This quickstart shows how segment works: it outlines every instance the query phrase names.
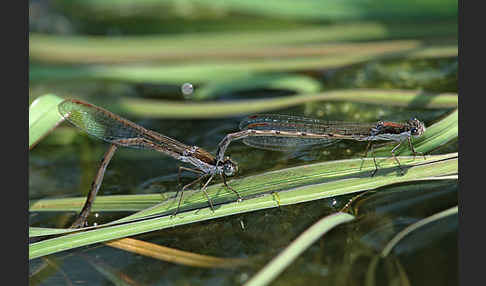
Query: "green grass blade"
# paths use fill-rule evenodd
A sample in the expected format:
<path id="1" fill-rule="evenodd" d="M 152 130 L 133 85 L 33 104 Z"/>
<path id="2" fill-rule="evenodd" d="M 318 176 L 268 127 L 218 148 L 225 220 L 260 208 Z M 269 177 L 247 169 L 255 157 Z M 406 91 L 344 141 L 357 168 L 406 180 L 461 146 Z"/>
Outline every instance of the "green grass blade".
<path id="1" fill-rule="evenodd" d="M 261 74 L 231 79 L 232 80 L 214 81 L 196 90 L 196 92 L 189 97 L 194 100 L 203 100 L 209 98 L 213 98 L 224 93 L 227 94 L 231 94 L 240 91 L 259 89 L 271 89 L 292 91 L 299 94 L 312 93 L 318 92 L 321 88 L 321 84 L 316 80 L 308 76 L 301 75 L 285 74 L 276 73 L 278 74 Z"/>
<path id="2" fill-rule="evenodd" d="M 355 159 L 320 163 L 276 171 L 230 181 L 230 185 L 238 190 L 242 196 L 249 197 L 267 194 L 274 192 L 279 192 L 280 204 L 290 204 L 333 196 L 342 195 L 367 189 L 371 189 L 393 183 L 414 180 L 430 179 L 434 177 L 457 173 L 457 167 L 453 161 L 441 166 L 445 168 L 432 173 L 426 172 L 412 176 L 395 176 L 396 167 L 390 157 L 386 162 L 382 162 L 376 177 L 370 178 L 370 172 L 374 169 L 371 159 L 366 159 L 361 170 L 361 159 Z M 98 196 L 93 206 L 93 210 L 104 211 L 116 211 L 139 210 L 139 212 L 119 220 L 116 222 L 126 222 L 154 215 L 165 214 L 171 214 L 176 208 L 177 198 L 163 199 L 159 193 L 151 195 L 134 195 Z M 31 204 L 30 211 L 79 211 L 84 203 L 85 197 L 56 199 L 44 199 L 41 204 L 36 201 Z M 207 206 L 207 201 L 205 195 L 197 190 L 189 190 L 184 193 L 184 198 L 181 204 L 181 210 L 192 210 Z M 208 193 L 215 203 L 222 204 L 235 201 L 234 194 L 225 189 L 222 184 L 216 184 L 208 187 Z M 409 171 L 423 164 L 434 162 L 443 159 L 450 159 L 457 155 L 450 154 L 437 156 L 427 156 L 427 160 L 420 159 L 414 160 L 410 157 L 399 157 L 403 165 L 412 162 L 416 167 L 412 167 Z M 306 188 L 310 186 L 314 186 L 316 194 L 308 199 L 298 199 L 292 201 L 292 195 L 297 195 L 300 191 L 294 192 L 295 189 Z M 48 229 L 37 230 L 33 229 L 30 235 L 36 236 L 60 233 L 54 228 L 52 232 Z M 272 196 L 267 207 L 274 207 L 277 203 Z M 288 202 L 281 198 L 287 197 L 282 192 L 290 192 L 290 196 Z M 384 177 L 379 174 L 384 171 L 388 173 Z"/>
<path id="3" fill-rule="evenodd" d="M 51 94 L 47 94 L 39 97 L 33 101 L 29 108 L 29 149 L 31 149 L 41 140 L 54 129 L 56 128 L 59 123 L 63 121 L 62 117 L 57 110 L 57 106 L 63 99 L 57 96 Z"/>
<path id="4" fill-rule="evenodd" d="M 353 89 L 349 90 L 340 90 L 310 94 L 303 94 L 274 98 L 270 98 L 232 101 L 196 102 L 180 102 L 164 100 L 141 99 L 121 97 L 114 101 L 106 102 L 102 100 L 96 100 L 92 103 L 107 107 L 111 111 L 120 115 L 127 114 L 148 118 L 216 118 L 262 112 L 276 110 L 311 102 L 322 101 L 345 101 L 374 104 L 383 104 L 384 101 L 390 106 L 429 108 L 433 109 L 440 108 L 453 108 L 457 107 L 458 101 L 457 94 L 425 94 L 421 91 L 407 90 L 381 90 L 359 89 Z"/>
<path id="5" fill-rule="evenodd" d="M 375 169 L 371 159 L 365 160 L 363 165 L 361 159 L 327 162 L 280 170 L 240 179 L 232 180 L 230 185 L 244 197 L 249 197 L 278 192 L 280 205 L 291 204 L 377 188 L 388 184 L 457 173 L 457 163 L 454 154 L 435 156 L 428 156 L 427 160 L 415 160 L 411 157 L 399 157 L 403 167 L 407 164 L 410 168 L 405 176 L 397 176 L 398 170 L 391 157 L 385 162 L 380 162 L 380 168 L 376 177 L 370 177 L 371 171 Z M 124 222 L 153 215 L 164 214 L 171 214 L 175 209 L 176 200 L 171 200 L 116 221 Z M 203 193 L 196 190 L 193 194 L 185 194 L 180 210 L 207 207 L 207 200 Z M 222 184 L 212 186 L 207 191 L 215 204 L 236 201 L 234 194 L 224 189 Z M 441 171 L 431 173 L 419 166 L 437 163 L 440 158 L 453 160 L 444 165 L 436 165 Z"/>
<path id="6" fill-rule="evenodd" d="M 51 235 L 61 234 L 66 233 L 77 231 L 76 229 L 68 230 L 69 229 L 51 228 L 33 227 L 29 227 L 29 238 L 34 237 L 44 236 Z"/>
<path id="7" fill-rule="evenodd" d="M 258 31 L 203 33 L 194 33 L 173 35 L 139 36 L 105 37 L 95 36 L 64 36 L 29 33 L 29 60 L 38 62 L 82 64 L 91 63 L 127 63 L 136 61 L 185 60 L 195 61 L 194 59 L 239 57 L 243 56 L 247 58 L 251 55 L 262 55 L 263 50 L 282 47 L 291 47 L 295 48 L 306 44 L 331 43 L 349 41 L 358 46 L 359 42 L 409 38 L 444 37 L 455 37 L 457 33 L 457 21 L 435 23 L 415 23 L 387 24 L 367 22 L 337 24 L 319 27 L 315 26 L 274 31 Z M 333 47 L 322 46 L 323 51 Z"/>
<path id="8" fill-rule="evenodd" d="M 76 1 L 57 4 L 69 10 L 76 9 L 83 11 L 85 15 L 103 16 L 107 14 L 119 21 L 131 16 L 160 19 L 168 19 L 184 17 L 193 18 L 212 19 L 215 12 L 219 17 L 223 15 L 244 17 L 277 19 L 299 22 L 338 22 L 343 21 L 371 19 L 375 21 L 383 21 L 392 19 L 396 21 L 413 19 L 417 22 L 428 21 L 432 19 L 457 19 L 457 2 L 452 0 L 445 0 L 439 1 L 433 0 L 415 2 L 396 0 L 392 2 L 379 0 L 371 1 L 350 0 L 346 1 L 326 1 L 304 0 L 299 1 L 283 0 L 268 0 L 263 2 L 255 0 L 240 1 L 236 0 L 189 0 L 184 2 L 185 13 L 181 16 L 180 8 L 174 2 L 180 1 L 164 1 L 140 0 L 136 2 L 115 0 L 96 1 L 90 0 Z M 163 15 L 155 12 L 156 11 L 164 11 Z M 434 29 L 433 25 L 429 28 Z"/>
<path id="9" fill-rule="evenodd" d="M 353 220 L 355 216 L 345 213 L 338 212 L 325 217 L 321 219 L 302 233 L 276 257 L 248 281 L 243 285 L 248 286 L 268 285 L 272 281 L 302 253 L 318 239 L 333 228 L 339 225 Z"/>
<path id="10" fill-rule="evenodd" d="M 167 200 L 171 197 L 172 193 L 168 194 L 149 194 L 127 195 L 117 195 L 97 196 L 96 202 L 92 205 L 92 211 L 136 211 L 147 208 Z M 76 198 L 65 198 L 29 200 L 29 211 L 37 212 L 42 211 L 79 211 L 87 198 L 81 197 Z"/>
<path id="11" fill-rule="evenodd" d="M 65 66 L 41 66 L 33 63 L 29 69 L 29 77 L 31 81 L 42 80 L 63 80 L 72 79 L 119 81 L 133 83 L 153 83 L 181 85 L 186 82 L 197 84 L 210 82 L 215 79 L 225 80 L 254 73 L 306 71 L 311 70 L 337 68 L 374 60 L 393 59 L 431 58 L 456 57 L 458 52 L 457 44 L 434 46 L 422 46 L 416 41 L 407 41 L 405 42 L 393 43 L 386 47 L 378 49 L 366 49 L 351 53 L 309 56 L 300 56 L 284 58 L 257 59 L 217 60 L 180 64 L 150 65 L 127 65 Z"/>
<path id="12" fill-rule="evenodd" d="M 275 110 L 315 101 L 345 101 L 375 104 L 381 104 L 386 101 L 389 106 L 432 108 L 456 108 L 458 101 L 457 94 L 439 94 L 435 95 L 425 94 L 419 91 L 401 90 L 380 90 L 356 89 L 354 90 L 341 90 L 311 94 L 304 94 L 267 99 L 214 102 L 202 102 L 198 103 L 169 101 L 165 100 L 139 99 L 124 97 L 120 97 L 116 100 L 109 103 L 99 100 L 92 102 L 109 109 L 113 112 L 122 115 L 138 116 L 149 118 L 212 118 L 262 112 Z M 57 104 L 63 99 L 53 95 L 39 97 L 35 102 L 49 102 L 44 105 L 32 105 L 29 111 L 29 145 L 32 146 L 52 130 L 62 119 L 57 110 Z"/>
<path id="13" fill-rule="evenodd" d="M 456 206 L 440 212 L 430 216 L 415 223 L 407 227 L 400 232 L 391 240 L 387 244 L 383 249 L 381 253 L 381 257 L 387 257 L 392 250 L 402 239 L 410 233 L 423 226 L 427 224 L 441 219 L 451 215 L 457 215 L 458 211 L 458 206 Z"/>
<path id="14" fill-rule="evenodd" d="M 352 193 L 377 188 L 385 185 L 431 177 L 458 173 L 458 154 L 452 154 L 428 156 L 427 160 L 414 160 L 410 158 L 401 157 L 401 162 L 406 171 L 405 175 L 398 177 L 394 163 L 390 160 L 383 164 L 377 176 L 370 177 L 370 171 L 374 168 L 370 159 L 360 171 L 361 160 L 357 159 L 319 163 L 270 172 L 246 178 L 231 180 L 230 185 L 239 191 L 246 199 L 241 202 L 235 202 L 234 194 L 226 190 L 221 184 L 212 185 L 207 189 L 216 207 L 214 214 L 207 205 L 207 201 L 202 192 L 187 193 L 179 214 L 174 218 L 167 216 L 137 220 L 151 214 L 171 214 L 177 205 L 177 200 L 173 200 L 113 223 L 126 222 L 122 224 L 103 227 L 88 231 L 75 233 L 30 244 L 29 249 L 29 259 L 35 258 L 65 250 L 96 243 L 180 225 L 213 219 L 230 215 L 303 202 Z M 272 192 L 278 192 L 279 205 L 275 200 Z M 232 203 L 221 204 L 232 200 Z"/>

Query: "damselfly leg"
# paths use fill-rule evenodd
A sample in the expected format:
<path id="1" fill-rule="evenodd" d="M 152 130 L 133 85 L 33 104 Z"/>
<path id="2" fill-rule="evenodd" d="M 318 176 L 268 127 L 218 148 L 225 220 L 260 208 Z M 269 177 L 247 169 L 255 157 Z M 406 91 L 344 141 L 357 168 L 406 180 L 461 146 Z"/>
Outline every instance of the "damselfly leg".
<path id="1" fill-rule="evenodd" d="M 117 149 L 116 145 L 112 144 L 106 152 L 101 160 L 101 164 L 91 185 L 91 187 L 84 205 L 81 211 L 76 220 L 72 223 L 71 228 L 75 228 L 84 227 L 86 223 L 87 218 L 91 210 L 94 201 L 98 191 L 101 185 L 106 169 L 114 154 Z"/>
<path id="2" fill-rule="evenodd" d="M 202 175 L 190 183 L 183 186 L 180 190 L 178 189 L 176 193 L 175 198 L 177 198 L 179 192 L 181 193 L 176 210 L 174 212 L 171 216 L 172 217 L 174 217 L 178 212 L 179 211 L 183 196 L 185 190 L 189 187 L 201 181 L 201 180 L 206 176 Z M 212 203 L 208 196 L 208 200 L 210 204 L 210 205 L 212 209 Z"/>
<path id="3" fill-rule="evenodd" d="M 409 136 L 408 140 L 409 146 L 414 156 L 414 160 L 416 155 L 417 154 L 421 155 L 425 158 L 423 159 L 426 160 L 426 157 L 424 153 L 422 152 L 418 152 L 415 150 L 411 141 L 411 139 Z"/>
<path id="4" fill-rule="evenodd" d="M 366 158 L 368 154 L 368 150 L 371 150 L 371 152 L 375 168 L 372 173 L 371 176 L 372 177 L 375 175 L 378 169 L 378 167 L 375 156 L 374 157 L 374 152 L 373 145 L 372 141 L 369 141 L 365 150 L 364 156 L 362 158 L 362 163 L 360 169 L 361 171 L 361 168 L 364 162 L 364 158 Z"/>
<path id="5" fill-rule="evenodd" d="M 181 185 L 181 173 L 182 171 L 186 171 L 202 175 L 204 175 L 204 172 L 195 169 L 189 168 L 183 166 L 179 166 L 178 171 L 178 184 Z M 177 193 L 176 194 L 177 196 Z"/>
<path id="6" fill-rule="evenodd" d="M 237 201 L 240 202 L 243 200 L 239 193 L 234 189 L 227 184 L 226 177 L 224 174 L 221 174 L 222 180 L 223 178 L 223 183 L 225 186 L 236 194 L 238 198 Z"/>
<path id="7" fill-rule="evenodd" d="M 196 173 L 202 175 L 192 182 L 184 186 L 182 189 L 177 191 L 175 196 L 176 198 L 180 190 L 181 195 L 178 202 L 178 205 L 175 211 L 171 216 L 172 217 L 176 215 L 179 212 L 183 194 L 184 190 L 198 182 L 200 182 L 202 178 L 207 177 L 204 173 L 198 170 L 184 167 L 180 166 L 178 174 L 179 182 L 180 185 L 180 175 L 183 170 Z M 240 202 L 242 201 L 242 198 L 238 192 L 230 186 L 228 184 L 226 178 L 226 176 L 222 173 L 220 175 L 223 181 L 224 186 L 234 192 L 238 198 L 237 201 Z M 213 176 L 211 176 L 201 189 L 205 194 L 212 210 L 214 213 L 214 206 L 206 190 L 207 187 L 209 183 L 213 178 Z"/>
<path id="8" fill-rule="evenodd" d="M 391 153 L 398 166 L 400 170 L 402 175 L 404 174 L 404 171 L 400 164 L 399 160 L 398 159 L 395 155 L 395 152 L 397 148 L 401 145 L 402 141 L 400 141 L 391 151 Z"/>

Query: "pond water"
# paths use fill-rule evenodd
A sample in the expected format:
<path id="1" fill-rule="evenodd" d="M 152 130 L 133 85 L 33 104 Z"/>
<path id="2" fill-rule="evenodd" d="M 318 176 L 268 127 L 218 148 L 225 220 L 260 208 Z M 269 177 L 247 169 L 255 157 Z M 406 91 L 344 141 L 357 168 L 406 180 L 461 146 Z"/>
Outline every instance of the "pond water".
<path id="1" fill-rule="evenodd" d="M 427 182 L 386 187 L 364 196 L 355 203 L 354 213 L 358 214 L 358 220 L 333 230 L 307 250 L 275 281 L 279 285 L 294 285 L 302 283 L 317 285 L 324 283 L 335 285 L 361 285 L 369 276 L 370 267 L 375 267 L 376 285 L 387 285 L 399 278 L 402 270 L 407 268 L 407 276 L 411 283 L 429 278 L 428 285 L 455 285 L 457 281 L 457 216 L 432 224 L 404 241 L 390 258 L 382 260 L 376 265 L 372 263 L 386 242 L 408 225 L 441 210 L 456 205 L 458 188 L 456 179 L 437 182 Z M 232 269 L 207 269 L 174 264 L 129 253 L 103 245 L 90 246 L 49 256 L 49 265 L 42 268 L 43 259 L 31 260 L 32 284 L 52 285 L 64 282 L 67 277 L 74 283 L 96 285 L 105 283 L 107 272 L 123 280 L 125 276 L 143 285 L 239 285 L 251 277 L 303 231 L 319 219 L 340 209 L 352 196 L 344 196 L 243 214 L 172 228 L 137 236 L 137 239 L 196 253 L 229 258 L 248 258 L 251 265 Z M 101 156 L 109 145 L 80 133 L 73 144 L 64 145 L 48 144 L 56 140 L 48 138 L 31 151 L 29 162 L 30 199 L 78 196 L 87 192 Z M 121 148 L 115 155 L 107 170 L 100 194 L 132 194 L 174 192 L 178 189 L 177 173 L 180 162 L 160 153 Z M 254 149 L 241 143 L 233 143 L 227 151 L 239 165 L 243 177 L 263 172 L 320 161 L 359 157 L 367 144 L 347 142 L 324 148 L 315 147 L 286 153 Z M 223 120 L 134 120 L 139 124 L 185 142 L 215 152 L 215 145 L 225 134 L 236 130 L 240 117 Z M 30 226 L 65 227 L 74 217 L 74 213 L 30 213 Z M 386 108 L 380 111 L 386 114 L 394 114 L 399 110 L 404 114 L 421 112 L 421 116 L 427 121 L 448 111 L 424 111 Z M 336 102 L 331 108 L 337 110 L 334 116 L 342 118 L 341 109 L 362 109 L 375 114 L 377 107 Z M 129 213 L 93 213 L 89 220 L 90 224 L 108 222 Z M 289 114 L 302 114 L 308 105 L 280 111 Z M 183 173 L 182 180 L 188 183 L 195 177 L 191 174 Z M 313 110 L 329 108 L 328 104 L 314 104 Z M 454 150 L 458 147 L 450 144 L 443 148 Z"/>
<path id="2" fill-rule="evenodd" d="M 458 215 L 453 215 L 429 224 L 405 237 L 386 258 L 380 258 L 380 252 L 395 235 L 412 224 L 458 204 L 458 179 L 444 179 L 395 184 L 370 191 L 353 202 L 349 211 L 358 219 L 334 228 L 304 251 L 271 285 L 458 285 Z M 242 258 L 248 261 L 247 265 L 228 269 L 194 267 L 159 260 L 99 244 L 62 252 L 29 261 L 30 285 L 243 285 L 304 231 L 321 218 L 340 210 L 355 195 L 346 195 L 230 216 L 151 232 L 133 238 L 180 250 L 223 258 Z M 29 200 L 86 196 L 108 144 L 83 134 L 66 123 L 60 126 L 29 152 Z M 299 72 L 317 80 L 324 90 L 360 88 L 391 89 L 417 89 L 433 93 L 457 93 L 457 56 L 431 59 L 381 60 L 321 70 L 310 69 Z M 120 148 L 108 166 L 99 195 L 152 194 L 174 194 L 181 185 L 178 180 L 178 167 L 184 164 L 157 152 Z M 107 102 L 118 97 L 168 99 L 180 102 L 192 100 L 181 95 L 181 87 L 173 84 L 136 83 L 113 80 L 76 78 L 67 80 L 57 77 L 30 80 L 30 101 L 43 94 L 52 93 L 60 96 Z M 313 146 L 290 152 L 280 152 L 256 149 L 239 142 L 232 143 L 226 153 L 239 164 L 240 178 L 271 171 L 319 162 L 362 157 L 367 142 L 342 142 L 326 147 Z M 378 120 L 403 121 L 415 116 L 429 126 L 451 112 L 451 108 L 426 109 L 422 108 L 392 107 L 385 102 L 380 105 L 348 102 L 311 102 L 271 112 L 319 118 L 325 115 L 326 120 L 374 122 Z M 155 119 L 119 114 L 145 127 L 176 139 L 188 145 L 196 145 L 214 154 L 217 144 L 226 134 L 237 131 L 242 115 L 210 119 Z M 76 214 L 72 212 L 29 212 L 29 226 L 61 228 L 69 226 Z M 261 97 L 277 98 L 294 92 L 277 88 L 252 88 L 218 94 L 213 100 L 236 100 Z M 89 224 L 101 224 L 126 216 L 131 212 L 93 212 L 88 219 Z M 458 151 L 457 140 L 452 140 L 429 154 L 444 154 Z M 194 174 L 182 172 L 182 185 L 195 179 Z M 36 17 L 30 28 L 42 27 L 41 17 Z M 131 27 L 140 34 L 145 21 Z M 84 27 L 88 32 L 97 27 L 96 21 Z M 85 16 L 81 10 L 76 18 L 81 22 Z M 284 23 L 290 27 L 299 25 L 290 21 Z M 74 7 L 65 8 L 76 16 Z M 218 26 L 218 21 L 214 20 L 212 28 Z M 210 9 L 210 15 L 220 15 Z M 199 84 L 191 86 L 197 91 Z M 161 30 L 152 25 L 155 32 Z M 161 20 L 152 18 L 149 22 Z"/>

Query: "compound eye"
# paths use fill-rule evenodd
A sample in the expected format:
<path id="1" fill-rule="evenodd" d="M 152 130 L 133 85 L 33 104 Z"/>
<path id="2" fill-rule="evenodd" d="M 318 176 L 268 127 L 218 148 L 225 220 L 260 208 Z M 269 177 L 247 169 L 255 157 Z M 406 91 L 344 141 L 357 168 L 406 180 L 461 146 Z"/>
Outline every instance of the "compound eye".
<path id="1" fill-rule="evenodd" d="M 223 168 L 223 171 L 226 176 L 233 176 L 235 173 L 235 169 L 233 165 L 231 164 L 225 164 Z"/>

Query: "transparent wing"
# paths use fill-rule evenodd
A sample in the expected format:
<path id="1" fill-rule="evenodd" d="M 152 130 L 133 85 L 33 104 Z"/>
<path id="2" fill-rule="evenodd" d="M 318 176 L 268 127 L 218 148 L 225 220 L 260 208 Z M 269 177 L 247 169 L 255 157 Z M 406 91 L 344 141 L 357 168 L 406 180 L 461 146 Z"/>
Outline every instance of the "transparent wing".
<path id="1" fill-rule="evenodd" d="M 249 129 L 266 130 L 274 130 L 294 132 L 301 132 L 319 134 L 325 136 L 330 133 L 348 136 L 362 135 L 367 136 L 370 134 L 370 130 L 377 124 L 373 123 L 363 123 L 334 121 L 326 121 L 317 119 L 294 116 L 273 114 L 261 114 L 249 116 L 240 123 L 240 129 L 243 130 Z"/>
<path id="2" fill-rule="evenodd" d="M 105 109 L 79 100 L 71 99 L 67 99 L 59 104 L 58 109 L 61 115 L 68 121 L 88 134 L 110 143 L 132 148 L 143 149 L 149 149 L 146 144 L 123 143 L 128 139 L 145 139 L 158 145 L 167 148 L 172 151 L 179 153 L 188 148 L 188 146 L 168 137 L 153 131 L 144 128 Z"/>
<path id="3" fill-rule="evenodd" d="M 310 139 L 283 137 L 248 137 L 243 139 L 243 143 L 249 146 L 261 149 L 277 151 L 295 151 L 296 149 L 308 147 L 319 144 L 319 146 L 324 147 L 334 144 L 341 140 L 334 139 L 314 138 Z"/>
<path id="4" fill-rule="evenodd" d="M 295 116 L 272 114 L 261 114 L 249 116 L 240 123 L 240 129 L 243 130 L 253 129 L 251 130 L 282 131 L 296 133 L 314 134 L 313 138 L 299 137 L 287 137 L 283 134 L 272 136 L 257 136 L 244 138 L 243 142 L 248 145 L 256 148 L 280 151 L 290 151 L 302 147 L 319 144 L 324 147 L 338 142 L 341 140 L 330 138 L 329 134 L 338 134 L 344 139 L 355 139 L 360 136 L 368 136 L 371 129 L 374 125 L 370 123 L 360 123 L 333 121 L 327 121 L 309 118 Z M 317 136 L 322 135 L 322 138 L 314 138 Z"/>

